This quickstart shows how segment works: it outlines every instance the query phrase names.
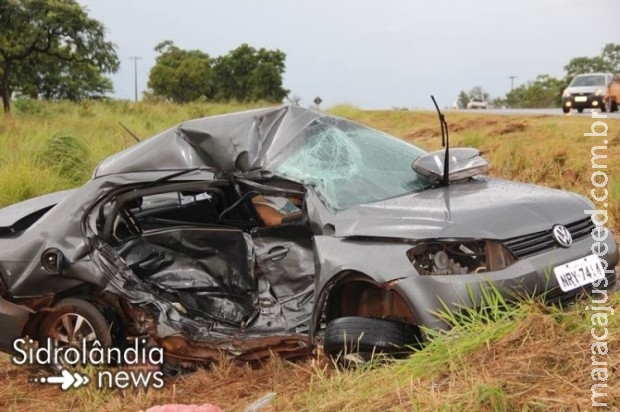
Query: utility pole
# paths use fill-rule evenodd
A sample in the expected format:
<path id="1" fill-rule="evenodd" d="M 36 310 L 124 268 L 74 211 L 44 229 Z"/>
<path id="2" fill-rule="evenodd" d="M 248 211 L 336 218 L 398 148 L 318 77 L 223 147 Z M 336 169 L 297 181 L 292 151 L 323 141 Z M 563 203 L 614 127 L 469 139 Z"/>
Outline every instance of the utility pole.
<path id="1" fill-rule="evenodd" d="M 135 100 L 137 103 L 138 99 L 138 95 L 137 76 L 137 61 L 143 59 L 139 56 L 131 56 L 130 59 L 134 61 L 134 94 Z"/>
<path id="2" fill-rule="evenodd" d="M 518 77 L 519 76 L 511 75 L 513 76 L 509 76 L 509 78 L 511 81 L 511 91 L 513 91 L 514 87 L 514 79 Z"/>

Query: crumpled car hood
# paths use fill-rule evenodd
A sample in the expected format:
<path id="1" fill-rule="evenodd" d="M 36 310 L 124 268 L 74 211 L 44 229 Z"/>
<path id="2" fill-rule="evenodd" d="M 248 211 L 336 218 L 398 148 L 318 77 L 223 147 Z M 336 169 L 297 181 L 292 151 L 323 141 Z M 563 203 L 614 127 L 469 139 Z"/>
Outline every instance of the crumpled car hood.
<path id="1" fill-rule="evenodd" d="M 576 194 L 532 185 L 495 179 L 479 178 L 467 182 L 421 192 L 351 208 L 337 214 L 334 221 L 336 236 L 365 236 L 416 239 L 437 238 L 469 238 L 504 239 L 550 229 L 554 224 L 566 224 L 586 217 L 584 210 L 595 208 L 588 200 Z"/>

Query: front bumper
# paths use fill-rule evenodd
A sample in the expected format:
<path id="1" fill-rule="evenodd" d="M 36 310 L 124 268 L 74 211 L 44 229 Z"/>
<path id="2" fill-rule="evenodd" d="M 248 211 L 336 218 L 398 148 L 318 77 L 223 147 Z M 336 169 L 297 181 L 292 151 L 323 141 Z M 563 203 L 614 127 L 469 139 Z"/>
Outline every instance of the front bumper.
<path id="1" fill-rule="evenodd" d="M 564 97 L 562 97 L 562 106 L 570 109 L 575 108 L 599 108 L 604 107 L 604 95 L 598 95 L 590 94 L 590 95 Z"/>
<path id="2" fill-rule="evenodd" d="M 475 307 L 484 302 L 483 298 L 486 292 L 494 293 L 494 289 L 500 292 L 506 301 L 515 302 L 526 297 L 543 297 L 547 302 L 571 303 L 584 291 L 588 292 L 593 287 L 589 285 L 566 292 L 561 291 L 553 271 L 554 267 L 592 254 L 593 239 L 589 237 L 575 242 L 569 249 L 556 248 L 518 261 L 509 267 L 500 271 L 466 275 L 434 276 L 417 276 L 400 279 L 394 288 L 413 310 L 419 324 L 433 329 L 448 330 L 450 326 L 438 317 L 437 313 L 445 311 L 446 307 L 452 311 L 458 311 L 465 307 Z M 611 234 L 606 241 L 608 253 L 600 258 L 607 261 L 608 269 L 612 269 L 618 264 L 618 249 Z M 610 292 L 616 290 L 618 286 L 616 270 L 607 274 L 607 286 L 604 281 L 597 289 L 604 289 Z"/>

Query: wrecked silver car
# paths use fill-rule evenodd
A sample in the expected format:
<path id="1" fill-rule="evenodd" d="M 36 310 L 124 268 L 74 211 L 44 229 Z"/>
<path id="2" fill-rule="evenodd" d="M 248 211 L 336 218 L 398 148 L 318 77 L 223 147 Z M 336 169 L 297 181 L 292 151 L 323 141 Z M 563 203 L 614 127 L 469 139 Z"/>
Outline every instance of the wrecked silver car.
<path id="1" fill-rule="evenodd" d="M 479 306 L 485 288 L 495 288 L 510 301 L 522 296 L 543 296 L 550 301 L 572 302 L 579 293 L 601 284 L 611 289 L 616 283 L 617 247 L 611 234 L 603 240 L 605 254 L 592 254 L 594 219 L 583 211 L 595 209 L 591 202 L 576 194 L 482 176 L 487 164 L 473 148 L 428 153 L 406 142 L 354 122 L 288 105 L 187 121 L 104 160 L 82 188 L 42 196 L 0 210 L 0 349 L 13 353 L 15 339 L 27 336 L 68 345 L 97 340 L 106 345 L 119 345 L 138 337 L 164 349 L 168 362 L 179 363 L 214 359 L 224 352 L 242 359 L 256 359 L 275 352 L 287 357 L 306 354 L 322 341 L 328 354 L 335 355 L 348 345 L 350 350 L 385 352 L 424 340 L 419 327 L 444 329 L 448 326 L 436 315 L 440 309 Z M 270 204 L 281 204 L 275 224 L 259 212 Z"/>

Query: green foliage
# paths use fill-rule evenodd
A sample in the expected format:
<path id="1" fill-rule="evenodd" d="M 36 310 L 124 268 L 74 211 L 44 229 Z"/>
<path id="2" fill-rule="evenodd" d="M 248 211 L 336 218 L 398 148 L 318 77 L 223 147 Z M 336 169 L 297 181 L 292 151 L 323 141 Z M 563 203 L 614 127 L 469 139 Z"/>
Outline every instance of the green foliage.
<path id="1" fill-rule="evenodd" d="M 561 104 L 561 96 L 562 90 L 566 87 L 567 82 L 545 74 L 539 76 L 533 81 L 528 82 L 515 88 L 506 95 L 505 102 L 508 107 L 517 108 L 536 108 L 559 107 Z"/>
<path id="2" fill-rule="evenodd" d="M 538 75 L 534 81 L 530 81 L 510 91 L 501 102 L 509 107 L 516 108 L 537 108 L 560 107 L 562 91 L 566 88 L 574 76 L 584 73 L 597 72 L 603 72 L 620 73 L 620 44 L 608 43 L 603 48 L 600 55 L 592 57 L 581 56 L 571 59 L 568 64 L 564 66 L 565 76 L 562 80 L 545 74 Z"/>
<path id="3" fill-rule="evenodd" d="M 568 64 L 563 67 L 566 73 L 566 77 L 570 77 L 571 78 L 579 74 L 591 72 L 604 72 L 611 71 L 607 63 L 601 56 L 589 57 L 582 56 L 571 59 Z"/>
<path id="4" fill-rule="evenodd" d="M 608 43 L 603 48 L 599 56 L 591 57 L 578 57 L 571 59 L 569 63 L 564 68 L 567 78 L 571 78 L 579 74 L 593 72 L 603 72 L 620 73 L 620 44 Z"/>
<path id="5" fill-rule="evenodd" d="M 44 110 L 41 102 L 31 99 L 25 98 L 21 98 L 14 101 L 14 106 L 21 112 L 27 114 L 40 114 Z"/>
<path id="6" fill-rule="evenodd" d="M 246 44 L 242 45 L 216 60 L 214 68 L 218 100 L 251 101 L 264 100 L 274 102 L 281 102 L 289 92 L 282 88 L 282 78 L 285 68 L 285 53 L 278 50 L 272 51 L 262 48 L 258 50 Z"/>
<path id="7" fill-rule="evenodd" d="M 458 103 L 458 107 L 462 109 L 466 108 L 469 101 L 469 95 L 463 90 L 459 93 L 457 101 Z"/>
<path id="8" fill-rule="evenodd" d="M 76 99 L 86 96 L 99 95 L 112 89 L 110 82 L 103 79 L 101 73 L 117 71 L 119 64 L 114 44 L 105 40 L 105 28 L 101 22 L 89 18 L 83 6 L 73 0 L 5 0 L 0 3 L 0 87 L 5 114 L 10 112 L 10 98 L 13 91 L 34 97 L 71 98 Z"/>
<path id="9" fill-rule="evenodd" d="M 74 185 L 80 184 L 87 180 L 91 172 L 91 160 L 90 152 L 87 146 L 74 137 L 70 135 L 59 134 L 54 136 L 46 142 L 44 147 L 38 158 L 39 165 L 54 170 L 61 177 Z"/>
<path id="10" fill-rule="evenodd" d="M 156 60 L 155 66 L 151 70 L 147 86 L 152 90 L 152 95 L 166 98 L 179 103 L 184 103 L 196 100 L 202 97 L 212 99 L 214 94 L 212 68 L 212 60 L 208 54 L 198 50 L 183 50 L 174 45 L 172 41 L 165 41 L 155 46 L 155 51 L 160 53 Z"/>
<path id="11" fill-rule="evenodd" d="M 289 92 L 282 87 L 282 78 L 285 68 L 285 54 L 278 50 L 256 49 L 244 43 L 226 55 L 213 59 L 207 54 L 198 50 L 182 50 L 169 41 L 164 41 L 156 46 L 155 50 L 160 53 L 150 73 L 148 84 L 150 89 L 149 96 L 159 97 L 182 103 L 199 100 L 206 101 L 222 101 L 255 102 L 260 101 L 281 102 Z"/>
<path id="12" fill-rule="evenodd" d="M 620 44 L 609 43 L 604 46 L 601 54 L 602 60 L 606 63 L 607 67 L 606 66 L 607 71 L 611 71 L 612 73 L 619 74 L 620 72 Z"/>
<path id="13" fill-rule="evenodd" d="M 20 84 L 16 89 L 17 93 L 22 96 L 28 96 L 33 99 L 81 101 L 87 99 L 98 98 L 113 90 L 113 86 L 111 80 L 103 75 L 99 67 L 88 62 L 82 62 L 59 60 L 55 57 L 43 54 L 32 55 L 16 68 L 16 77 L 21 79 Z"/>

